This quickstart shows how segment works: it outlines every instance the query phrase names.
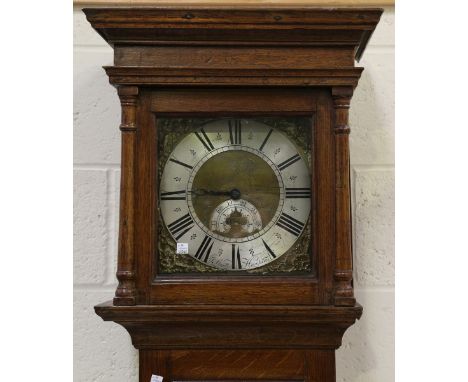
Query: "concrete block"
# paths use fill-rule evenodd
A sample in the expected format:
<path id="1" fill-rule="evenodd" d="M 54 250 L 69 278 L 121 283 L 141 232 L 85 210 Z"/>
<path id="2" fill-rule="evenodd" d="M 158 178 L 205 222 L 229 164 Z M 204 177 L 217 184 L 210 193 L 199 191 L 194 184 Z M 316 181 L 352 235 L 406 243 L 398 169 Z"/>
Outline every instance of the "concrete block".
<path id="1" fill-rule="evenodd" d="M 112 300 L 113 292 L 77 290 L 74 294 L 74 382 L 138 382 L 138 353 L 131 343 L 130 336 L 124 328 L 113 322 L 104 322 L 94 311 L 94 306 L 107 300 Z"/>
<path id="2" fill-rule="evenodd" d="M 74 171 L 74 282 L 79 284 L 83 283 L 101 284 L 105 278 L 108 234 L 107 229 L 107 172 L 103 170 L 80 169 Z"/>
<path id="3" fill-rule="evenodd" d="M 341 346 L 336 353 L 337 375 L 337 382 L 394 382 L 394 291 L 357 291 L 356 298 L 364 307 L 363 317 L 345 333 Z"/>
<path id="4" fill-rule="evenodd" d="M 394 209 L 394 169 L 354 169 L 355 204 L 354 217 L 354 247 L 355 269 L 355 286 L 389 286 L 394 285 L 394 236 L 395 232 L 394 223 L 395 216 Z"/>
<path id="5" fill-rule="evenodd" d="M 351 164 L 394 164 L 394 100 L 395 96 L 394 85 L 394 49 L 380 49 L 368 50 L 363 58 L 362 63 L 365 68 L 351 102 L 350 117 L 351 132 L 350 136 Z"/>
<path id="6" fill-rule="evenodd" d="M 74 55 L 74 163 L 80 164 L 99 163 L 120 163 L 120 134 L 119 127 L 121 115 L 120 102 L 115 89 L 109 84 L 107 76 L 101 66 L 112 65 L 112 53 L 101 49 L 81 48 L 75 48 Z"/>
<path id="7" fill-rule="evenodd" d="M 395 9 L 392 5 L 392 7 L 384 7 L 384 12 L 381 17 L 380 21 L 369 42 L 369 46 L 376 45 L 380 45 L 395 46 Z M 368 53 L 366 52 L 364 56 Z"/>
<path id="8" fill-rule="evenodd" d="M 120 178 L 121 174 L 120 170 L 116 169 L 110 171 L 111 184 L 110 197 L 111 203 L 109 203 L 109 209 L 111 210 L 110 217 L 112 220 L 110 226 L 111 233 L 110 240 L 110 253 L 108 278 L 106 284 L 108 287 L 116 288 L 118 283 L 116 276 L 117 269 L 118 247 L 119 212 L 120 204 Z"/>
<path id="9" fill-rule="evenodd" d="M 100 46 L 111 50 L 110 46 L 107 43 L 91 26 L 91 24 L 87 21 L 85 16 L 80 7 L 74 7 L 73 13 L 74 33 L 74 45 L 78 45 L 83 46 L 83 45 L 92 46 Z"/>

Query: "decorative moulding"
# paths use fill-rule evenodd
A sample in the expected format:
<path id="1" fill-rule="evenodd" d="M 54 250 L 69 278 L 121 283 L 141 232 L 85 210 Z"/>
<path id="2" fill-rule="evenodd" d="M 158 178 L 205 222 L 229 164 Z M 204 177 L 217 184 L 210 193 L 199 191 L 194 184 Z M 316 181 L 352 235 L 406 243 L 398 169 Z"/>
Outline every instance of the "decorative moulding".
<path id="1" fill-rule="evenodd" d="M 292 6 L 297 5 L 302 5 L 328 7 L 343 6 L 394 6 L 395 0 L 309 0 L 245 0 L 237 2 L 222 0 L 207 0 L 203 1 L 197 0 L 172 1 L 172 2 L 153 0 L 74 0 L 74 5 L 80 6 L 85 5 L 114 6 L 147 6 L 184 4 L 189 5 L 199 5 L 203 4 L 212 5 L 263 5 L 267 6 L 276 5 Z"/>

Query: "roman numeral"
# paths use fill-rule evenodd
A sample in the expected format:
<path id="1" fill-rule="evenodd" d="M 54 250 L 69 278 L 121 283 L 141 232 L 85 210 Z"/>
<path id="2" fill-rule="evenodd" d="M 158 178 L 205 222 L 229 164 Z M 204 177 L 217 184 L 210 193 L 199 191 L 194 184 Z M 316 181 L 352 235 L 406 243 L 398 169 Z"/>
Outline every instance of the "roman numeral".
<path id="1" fill-rule="evenodd" d="M 286 188 L 286 198 L 309 198 L 311 197 L 311 193 L 310 188 Z"/>
<path id="2" fill-rule="evenodd" d="M 180 190 L 182 191 L 178 191 L 161 193 L 161 200 L 185 200 L 186 198 L 186 191 L 184 190 Z M 182 196 L 177 196 L 180 195 Z"/>
<path id="3" fill-rule="evenodd" d="M 300 158 L 299 154 L 296 154 L 278 165 L 279 170 L 281 171 L 288 167 L 294 163 L 300 160 Z"/>
<path id="4" fill-rule="evenodd" d="M 194 223 L 190 215 L 187 212 L 187 214 L 176 220 L 167 226 L 171 234 L 176 240 L 180 239 L 183 235 L 191 229 L 192 229 Z"/>
<path id="5" fill-rule="evenodd" d="M 185 163 L 172 158 L 170 159 L 169 160 L 175 163 L 190 169 L 194 168 L 193 167 Z"/>
<path id="6" fill-rule="evenodd" d="M 233 144 L 241 144 L 241 121 L 239 120 L 232 120 L 234 121 L 229 120 L 228 123 L 229 129 L 230 143 Z"/>
<path id="7" fill-rule="evenodd" d="M 198 249 L 195 255 L 196 259 L 201 260 L 206 263 L 209 257 L 214 243 L 212 238 L 206 235 Z M 203 261 L 202 259 L 204 256 Z"/>
<path id="8" fill-rule="evenodd" d="M 234 244 L 232 244 L 232 269 L 242 269 L 241 261 L 240 259 L 240 255 L 239 246 L 237 246 L 237 252 L 236 249 L 236 245 Z"/>
<path id="9" fill-rule="evenodd" d="M 283 212 L 280 217 L 277 223 L 277 225 L 285 230 L 290 233 L 296 236 L 299 236 L 301 232 L 304 227 L 304 223 L 301 222 Z"/>
<path id="10" fill-rule="evenodd" d="M 262 241 L 266 249 L 273 258 L 276 258 L 276 256 L 272 250 L 266 243 L 262 238 Z"/>
<path id="11" fill-rule="evenodd" d="M 202 135 L 202 136 L 197 132 L 195 132 L 196 137 L 197 137 L 206 149 L 208 151 L 210 151 L 214 149 L 214 147 L 203 128 L 202 127 L 200 131 Z"/>
<path id="12" fill-rule="evenodd" d="M 270 129 L 270 130 L 267 135 L 259 149 L 261 151 L 262 151 L 264 147 L 267 142 L 273 131 L 273 129 Z"/>

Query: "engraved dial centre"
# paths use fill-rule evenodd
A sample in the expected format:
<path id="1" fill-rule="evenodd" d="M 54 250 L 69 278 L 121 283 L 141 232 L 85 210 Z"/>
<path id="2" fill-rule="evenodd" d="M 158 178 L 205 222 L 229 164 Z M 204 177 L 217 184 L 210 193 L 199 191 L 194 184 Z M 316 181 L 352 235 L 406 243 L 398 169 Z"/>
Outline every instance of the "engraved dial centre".
<path id="1" fill-rule="evenodd" d="M 279 216 L 284 200 L 283 182 L 279 172 L 270 160 L 257 150 L 244 146 L 228 146 L 217 150 L 213 150 L 201 160 L 192 170 L 187 186 L 188 204 L 196 222 L 207 234 L 211 232 L 213 236 L 225 241 L 234 242 L 251 240 L 263 228 L 270 228 L 273 223 Z M 227 208 L 229 204 L 235 205 L 237 210 L 227 210 L 222 217 L 226 219 L 228 214 L 236 211 L 250 217 L 250 214 L 258 215 L 259 219 L 254 219 L 248 224 L 260 225 L 252 221 L 259 221 L 261 227 L 257 229 L 245 228 L 238 224 L 230 225 L 224 221 L 213 224 L 213 215 L 222 206 Z"/>

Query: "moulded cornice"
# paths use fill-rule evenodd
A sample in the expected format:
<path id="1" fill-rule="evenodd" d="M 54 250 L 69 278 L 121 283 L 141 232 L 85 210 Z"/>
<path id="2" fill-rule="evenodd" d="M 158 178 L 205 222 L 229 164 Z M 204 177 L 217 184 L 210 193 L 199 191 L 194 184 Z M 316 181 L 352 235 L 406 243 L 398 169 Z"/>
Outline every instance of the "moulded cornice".
<path id="1" fill-rule="evenodd" d="M 185 0 L 168 2 L 167 0 L 93 0 L 73 0 L 75 6 L 91 5 L 120 6 L 152 6 L 168 4 L 200 5 L 202 4 L 207 5 L 228 6 L 232 5 L 255 6 L 296 6 L 301 5 L 327 7 L 346 6 L 350 7 L 361 6 L 394 6 L 395 0 L 241 0 L 237 2 L 230 0 Z"/>
<path id="2" fill-rule="evenodd" d="M 363 68 L 359 67 L 342 68 L 286 70 L 282 69 L 193 69 L 165 69 L 149 67 L 138 67 L 106 66 L 104 68 L 109 77 L 110 83 L 114 85 L 195 85 L 202 86 L 206 85 L 217 86 L 350 86 L 355 87 L 359 81 Z"/>
<path id="3" fill-rule="evenodd" d="M 275 46 L 346 46 L 354 48 L 355 58 L 359 60 L 368 41 L 379 20 L 383 10 L 378 8 L 319 8 L 302 5 L 294 7 L 276 6 L 229 6 L 207 5 L 176 5 L 170 6 L 128 8 L 87 8 L 83 10 L 92 25 L 110 45 L 210 45 L 269 46 L 273 40 Z"/>
<path id="4" fill-rule="evenodd" d="M 341 339 L 344 333 L 362 314 L 362 307 L 358 304 L 351 307 L 317 306 L 263 306 L 241 305 L 234 306 L 222 305 L 202 305 L 198 306 L 170 305 L 154 305 L 114 306 L 111 301 L 95 306 L 96 313 L 104 320 L 117 322 L 128 330 L 131 336 L 133 345 L 139 349 L 155 349 L 226 348 L 273 348 L 302 348 L 335 349 L 341 345 Z"/>

